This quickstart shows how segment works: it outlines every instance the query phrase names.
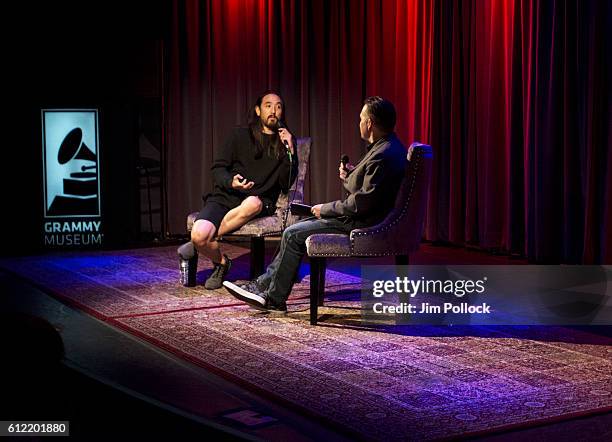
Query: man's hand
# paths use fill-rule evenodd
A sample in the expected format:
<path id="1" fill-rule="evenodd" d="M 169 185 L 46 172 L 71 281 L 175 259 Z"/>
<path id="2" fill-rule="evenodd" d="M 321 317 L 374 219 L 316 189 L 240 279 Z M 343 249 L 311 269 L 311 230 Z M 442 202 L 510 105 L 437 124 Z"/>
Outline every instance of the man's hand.
<path id="1" fill-rule="evenodd" d="M 312 206 L 311 211 L 311 212 L 317 219 L 321 219 L 321 208 L 323 204 L 319 204 Z"/>
<path id="2" fill-rule="evenodd" d="M 291 133 L 285 128 L 279 128 L 278 131 L 279 136 L 280 140 L 284 143 L 286 140 L 293 156 L 295 153 L 295 149 L 293 143 L 293 137 Z"/>
<path id="3" fill-rule="evenodd" d="M 254 181 L 246 181 L 248 180 L 239 174 L 235 174 L 233 178 L 231 185 L 233 189 L 240 190 L 247 190 L 251 189 L 254 185 Z"/>
<path id="4" fill-rule="evenodd" d="M 338 168 L 339 172 L 339 177 L 341 180 L 345 180 L 348 175 L 348 172 L 354 170 L 355 168 L 356 167 L 349 163 L 347 163 L 345 167 L 341 161 Z"/>

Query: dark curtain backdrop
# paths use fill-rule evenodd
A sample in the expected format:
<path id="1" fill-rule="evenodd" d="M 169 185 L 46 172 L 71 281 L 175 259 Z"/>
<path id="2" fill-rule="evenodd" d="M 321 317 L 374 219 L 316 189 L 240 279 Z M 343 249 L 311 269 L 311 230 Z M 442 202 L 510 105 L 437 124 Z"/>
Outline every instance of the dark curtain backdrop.
<path id="1" fill-rule="evenodd" d="M 246 123 L 247 112 L 259 93 L 270 88 L 280 90 L 286 102 L 289 127 L 295 135 L 314 138 L 306 194 L 307 202 L 325 202 L 342 196 L 336 167 L 342 152 L 357 160 L 364 150 L 358 134 L 358 115 L 365 96 L 382 95 L 395 102 L 399 115 L 397 133 L 406 144 L 418 139 L 434 147 L 435 159 L 425 230 L 426 239 L 476 245 L 485 249 L 522 254 L 537 262 L 612 263 L 612 115 L 610 104 L 612 2 L 600 1 L 454 0 L 359 0 L 333 1 L 233 0 L 177 1 L 173 2 L 167 62 L 167 202 L 170 233 L 183 233 L 186 214 L 201 207 L 201 195 L 212 188 L 211 166 L 213 154 L 232 126 Z"/>

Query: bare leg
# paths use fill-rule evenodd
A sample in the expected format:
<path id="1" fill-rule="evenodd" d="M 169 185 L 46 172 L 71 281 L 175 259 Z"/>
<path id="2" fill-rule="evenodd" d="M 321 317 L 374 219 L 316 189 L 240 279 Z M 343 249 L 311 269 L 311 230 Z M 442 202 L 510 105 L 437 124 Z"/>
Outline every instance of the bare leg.
<path id="1" fill-rule="evenodd" d="M 199 219 L 193 225 L 191 233 L 191 240 L 199 253 L 203 254 L 213 261 L 213 263 L 218 263 L 222 262 L 222 255 L 220 251 L 218 241 L 214 240 L 216 231 L 214 224 L 207 220 Z"/>
<path id="2" fill-rule="evenodd" d="M 221 236 L 238 229 L 261 212 L 263 205 L 261 201 L 258 197 L 251 196 L 246 198 L 241 204 L 241 205 L 231 210 L 226 214 L 221 223 L 218 236 Z"/>
<path id="3" fill-rule="evenodd" d="M 262 204 L 260 198 L 251 196 L 246 198 L 239 206 L 229 211 L 222 220 L 218 234 L 214 225 L 209 221 L 200 219 L 195 222 L 192 229 L 191 236 L 192 241 L 199 252 L 210 258 L 213 263 L 217 263 L 226 264 L 225 259 L 220 250 L 219 243 L 215 238 L 237 229 L 254 217 L 262 210 Z"/>

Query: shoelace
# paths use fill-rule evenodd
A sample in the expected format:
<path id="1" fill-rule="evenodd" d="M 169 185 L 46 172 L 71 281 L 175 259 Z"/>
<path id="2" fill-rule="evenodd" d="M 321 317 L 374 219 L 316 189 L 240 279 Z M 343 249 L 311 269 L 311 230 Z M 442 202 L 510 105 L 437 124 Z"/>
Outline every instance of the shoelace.
<path id="1" fill-rule="evenodd" d="M 212 275 L 214 277 L 219 277 L 223 272 L 225 268 L 226 267 L 221 264 L 217 264 L 214 269 Z"/>
<path id="2" fill-rule="evenodd" d="M 251 292 L 252 293 L 258 293 L 261 291 L 259 287 L 256 283 L 250 282 L 245 284 L 244 284 L 242 288 L 247 291 Z"/>

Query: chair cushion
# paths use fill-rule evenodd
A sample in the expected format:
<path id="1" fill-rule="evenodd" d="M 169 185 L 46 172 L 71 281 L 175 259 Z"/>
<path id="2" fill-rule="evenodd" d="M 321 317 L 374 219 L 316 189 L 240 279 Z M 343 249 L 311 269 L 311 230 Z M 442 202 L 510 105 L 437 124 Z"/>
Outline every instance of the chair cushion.
<path id="1" fill-rule="evenodd" d="M 282 229 L 282 218 L 275 214 L 276 215 L 257 218 L 249 222 L 236 231 L 229 233 L 232 235 L 247 235 L 262 236 L 277 235 L 281 233 Z M 199 212 L 193 212 L 188 215 L 187 220 L 187 231 L 190 232 L 197 216 Z M 295 221 L 290 214 L 287 225 L 291 225 Z"/>
<path id="2" fill-rule="evenodd" d="M 349 235 L 345 234 L 314 234 L 306 239 L 307 255 L 313 257 L 330 257 L 351 256 L 351 251 Z"/>
<path id="3" fill-rule="evenodd" d="M 229 234 L 231 235 L 265 236 L 281 234 L 282 229 L 282 218 L 278 216 L 267 216 L 265 217 L 257 218 L 248 222 L 239 229 Z"/>

